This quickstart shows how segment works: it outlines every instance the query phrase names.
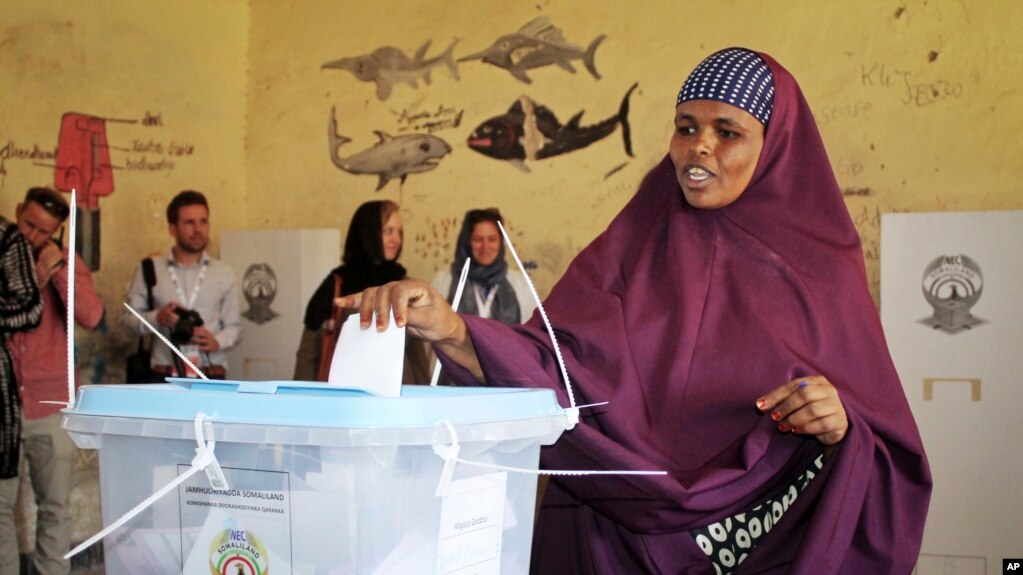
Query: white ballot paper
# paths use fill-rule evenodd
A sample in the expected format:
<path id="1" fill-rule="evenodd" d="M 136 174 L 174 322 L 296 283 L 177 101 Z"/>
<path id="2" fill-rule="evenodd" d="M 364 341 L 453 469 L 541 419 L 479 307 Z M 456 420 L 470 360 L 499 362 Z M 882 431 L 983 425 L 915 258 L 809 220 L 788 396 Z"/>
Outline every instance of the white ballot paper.
<path id="1" fill-rule="evenodd" d="M 392 312 L 388 329 L 381 333 L 373 327 L 363 330 L 359 324 L 359 314 L 353 314 L 345 322 L 341 329 L 332 360 L 328 380 L 329 385 L 364 390 L 375 395 L 396 397 L 400 395 L 404 356 L 405 328 L 397 326 Z M 371 326 L 376 326 L 374 316 Z"/>

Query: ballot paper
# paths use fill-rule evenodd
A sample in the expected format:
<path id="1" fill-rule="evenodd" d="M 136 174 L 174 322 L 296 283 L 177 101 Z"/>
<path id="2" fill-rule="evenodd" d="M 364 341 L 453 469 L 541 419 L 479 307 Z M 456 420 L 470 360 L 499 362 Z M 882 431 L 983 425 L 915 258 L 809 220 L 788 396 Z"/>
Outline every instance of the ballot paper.
<path id="1" fill-rule="evenodd" d="M 378 332 L 375 328 L 361 329 L 359 324 L 360 318 L 359 314 L 353 314 L 347 319 L 342 327 L 335 349 L 328 378 L 328 385 L 364 390 L 375 395 L 396 397 L 400 395 L 404 354 L 405 328 L 397 326 L 392 312 L 389 319 L 390 325 L 386 331 Z M 375 314 L 370 326 L 375 326 Z"/>

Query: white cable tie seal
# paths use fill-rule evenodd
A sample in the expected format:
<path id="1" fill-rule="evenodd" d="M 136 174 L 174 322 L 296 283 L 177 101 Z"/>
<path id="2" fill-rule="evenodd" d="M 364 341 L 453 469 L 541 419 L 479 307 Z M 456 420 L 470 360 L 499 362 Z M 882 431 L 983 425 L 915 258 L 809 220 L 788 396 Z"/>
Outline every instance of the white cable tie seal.
<path id="1" fill-rule="evenodd" d="M 68 300 L 65 305 L 67 316 L 65 324 L 67 328 L 67 353 L 68 395 L 67 408 L 73 408 L 75 404 L 75 354 L 74 350 L 75 324 L 75 293 L 77 214 L 77 200 L 76 189 L 72 187 L 70 199 L 69 242 L 68 246 L 69 252 L 67 264 L 68 281 L 67 286 L 67 296 Z"/>
<path id="2" fill-rule="evenodd" d="M 196 366 L 174 345 L 162 334 L 127 303 L 122 304 L 156 336 L 164 343 L 196 373 L 201 379 L 208 380 L 209 378 Z M 178 374 L 179 377 L 183 377 L 183 374 Z"/>
<path id="3" fill-rule="evenodd" d="M 578 422 L 578 411 L 575 400 L 574 393 L 567 370 L 554 331 L 534 285 L 515 249 L 509 236 L 499 220 L 497 224 L 512 256 L 526 280 L 527 284 L 536 303 L 553 345 L 554 352 L 564 380 L 570 404 L 569 409 L 575 410 L 573 419 L 573 413 L 566 409 L 567 424 L 567 430 L 571 430 Z"/>
<path id="4" fill-rule="evenodd" d="M 461 299 L 464 288 L 466 284 L 471 258 L 465 260 L 454 295 L 452 303 L 452 310 L 457 312 L 458 306 Z M 442 367 L 439 358 L 436 361 L 430 384 L 430 386 L 437 386 Z"/>
<path id="5" fill-rule="evenodd" d="M 668 471 L 658 470 L 556 470 L 528 469 L 478 462 L 458 458 L 459 448 L 457 435 L 453 426 L 446 420 L 441 422 L 448 429 L 452 442 L 451 446 L 439 445 L 433 445 L 434 452 L 444 460 L 445 464 L 437 490 L 436 496 L 441 497 L 446 495 L 456 463 L 491 470 L 518 473 L 530 475 L 571 476 L 614 475 L 643 476 L 666 476 Z"/>
<path id="6" fill-rule="evenodd" d="M 229 484 L 215 455 L 215 441 L 212 424 L 201 411 L 195 418 L 195 434 L 197 442 L 196 455 L 192 462 L 192 466 L 204 469 L 208 480 L 212 488 L 216 490 L 224 491 L 229 489 Z"/>
<path id="7" fill-rule="evenodd" d="M 565 413 L 567 422 L 567 429 L 570 430 L 574 428 L 578 424 L 580 420 L 580 412 L 579 407 L 572 407 L 564 408 Z"/>
<path id="8" fill-rule="evenodd" d="M 105 528 L 77 546 L 64 555 L 64 559 L 69 559 L 88 548 L 125 524 L 189 478 L 210 466 L 216 466 L 216 472 L 220 474 L 225 490 L 227 485 L 213 451 L 215 443 L 212 437 L 212 427 L 206 419 L 205 413 L 199 412 L 196 416 L 195 421 L 196 439 L 198 446 L 196 450 L 196 456 L 192 461 L 189 469 L 153 494 Z M 209 442 L 204 442 L 203 429 L 209 432 L 211 438 Z"/>
<path id="9" fill-rule="evenodd" d="M 435 493 L 435 497 L 442 497 L 447 495 L 460 449 L 456 433 L 453 427 L 447 420 L 442 422 L 448 430 L 452 440 L 452 445 L 433 445 L 433 449 L 435 453 L 444 460 L 444 466 Z"/>
<path id="10" fill-rule="evenodd" d="M 600 402 L 565 408 L 564 409 L 569 425 L 568 429 L 572 429 L 580 420 L 580 410 L 609 404 L 609 402 L 605 401 L 604 402 Z"/>

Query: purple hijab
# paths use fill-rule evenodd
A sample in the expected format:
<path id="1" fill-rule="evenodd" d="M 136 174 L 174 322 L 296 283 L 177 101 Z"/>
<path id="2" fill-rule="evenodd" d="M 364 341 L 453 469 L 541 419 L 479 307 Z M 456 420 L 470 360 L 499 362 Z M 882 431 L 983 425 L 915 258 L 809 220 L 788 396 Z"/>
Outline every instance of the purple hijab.
<path id="1" fill-rule="evenodd" d="M 909 573 L 917 560 L 932 483 L 921 440 L 885 343 L 876 308 L 868 292 L 861 247 L 811 113 L 794 78 L 769 56 L 761 54 L 775 76 L 775 105 L 755 174 L 741 198 L 718 210 L 698 210 L 686 205 L 668 157 L 647 175 L 637 193 L 603 233 L 576 258 L 545 302 L 580 403 L 611 402 L 599 411 L 585 410 L 582 422 L 541 454 L 545 469 L 666 469 L 670 475 L 552 478 L 539 517 L 533 551 L 534 574 L 715 573 L 688 531 L 748 510 L 804 472 L 823 448 L 815 438 L 779 432 L 770 417 L 755 410 L 754 400 L 790 379 L 821 373 L 837 387 L 850 421 L 847 435 L 826 460 L 823 469 L 734 573 L 821 574 Z M 537 317 L 522 327 L 465 316 L 488 386 L 553 387 L 568 406 L 550 341 Z M 472 381 L 466 371 L 445 363 L 460 382 Z"/>

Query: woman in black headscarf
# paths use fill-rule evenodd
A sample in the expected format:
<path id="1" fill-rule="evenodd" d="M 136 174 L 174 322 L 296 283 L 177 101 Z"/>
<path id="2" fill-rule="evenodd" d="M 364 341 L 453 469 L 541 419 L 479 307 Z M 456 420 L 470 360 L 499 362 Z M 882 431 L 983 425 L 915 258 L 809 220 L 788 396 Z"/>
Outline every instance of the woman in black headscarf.
<path id="1" fill-rule="evenodd" d="M 434 277 L 433 286 L 440 292 L 446 295 L 449 302 L 453 301 L 460 275 L 466 260 L 471 259 L 467 282 L 457 308 L 459 312 L 497 320 L 507 324 L 522 323 L 529 319 L 536 306 L 524 276 L 519 270 L 508 270 L 502 236 L 497 223 L 504 223 L 500 211 L 495 208 L 469 210 L 466 214 L 457 241 L 455 258 L 449 269 L 443 269 Z"/>
<path id="2" fill-rule="evenodd" d="M 333 298 L 405 278 L 407 270 L 396 261 L 400 255 L 403 241 L 403 230 L 399 205 L 391 200 L 365 202 L 357 209 L 352 218 L 346 238 L 341 266 L 332 270 L 316 290 L 307 305 L 303 323 L 304 327 L 296 359 L 294 379 L 301 381 L 326 381 L 330 363 L 342 320 L 333 307 Z M 425 350 L 419 342 L 407 341 L 403 383 L 422 383 L 428 381 Z"/>

